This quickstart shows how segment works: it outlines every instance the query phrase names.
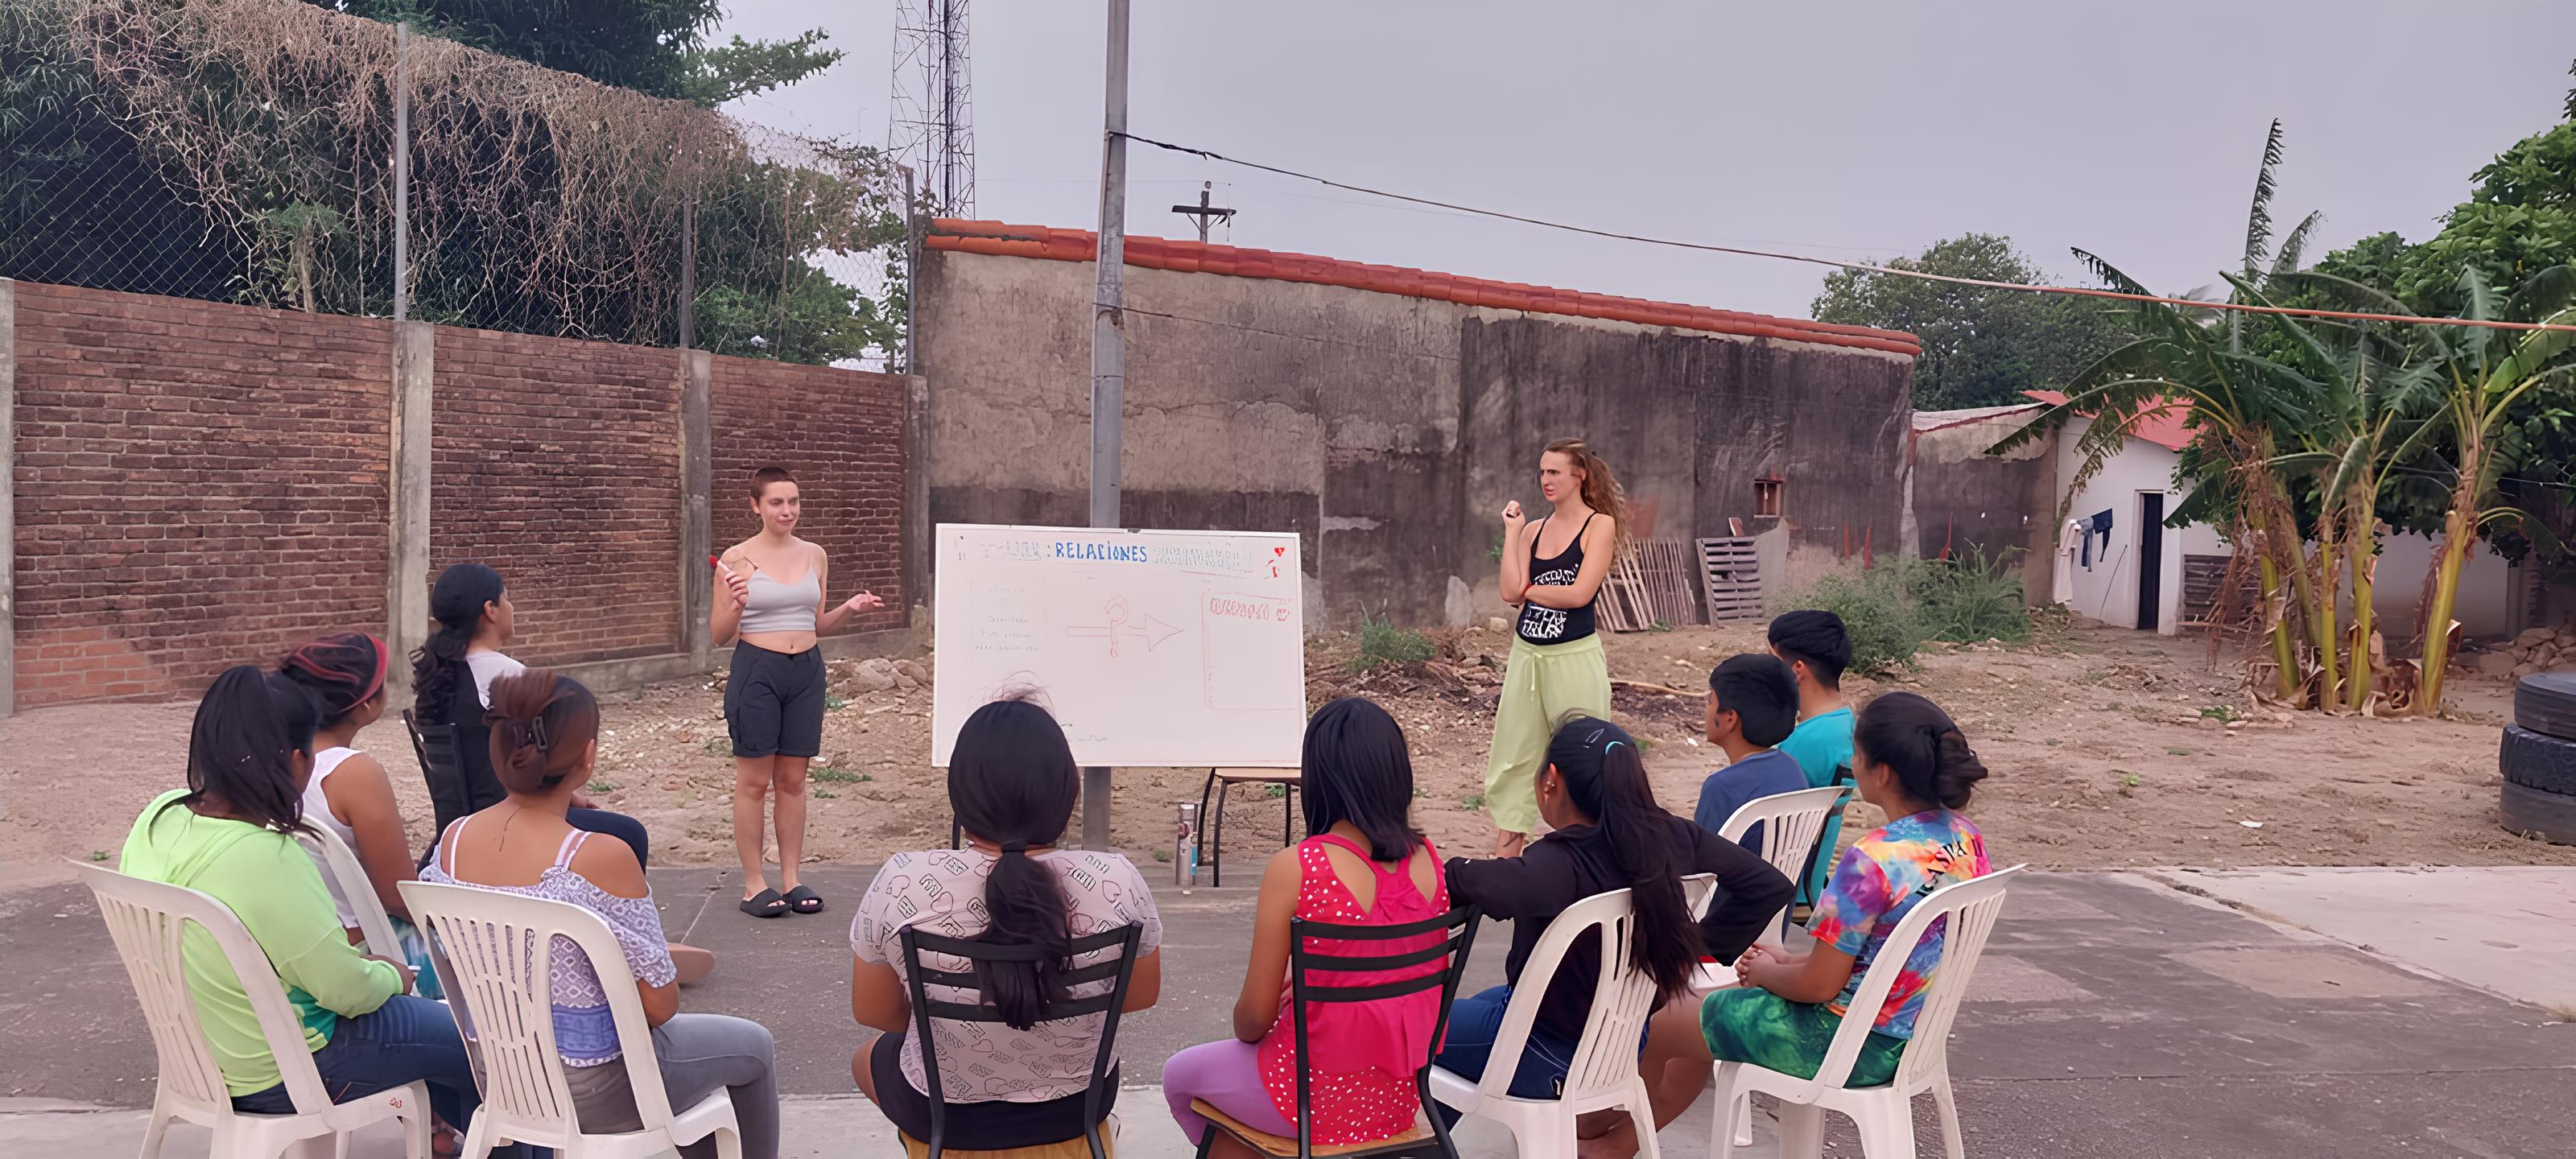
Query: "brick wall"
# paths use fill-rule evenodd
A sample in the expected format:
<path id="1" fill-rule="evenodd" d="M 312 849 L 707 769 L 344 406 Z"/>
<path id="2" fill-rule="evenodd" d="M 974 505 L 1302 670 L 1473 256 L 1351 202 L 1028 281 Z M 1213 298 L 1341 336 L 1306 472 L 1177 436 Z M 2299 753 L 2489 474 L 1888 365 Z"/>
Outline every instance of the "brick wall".
<path id="1" fill-rule="evenodd" d="M 192 695 L 228 664 L 266 661 L 324 630 L 386 630 L 393 327 L 388 322 L 16 283 L 16 702 L 20 707 Z M 506 575 L 517 612 L 515 654 L 533 663 L 574 663 L 679 651 L 679 355 L 670 351 L 440 327 L 433 342 L 430 567 L 478 559 Z M 902 548 L 906 379 L 829 369 L 716 358 L 710 386 L 714 538 L 722 546 L 755 532 L 744 485 L 755 466 L 780 461 L 798 472 L 806 499 L 806 533 L 831 552 L 834 597 L 869 588 L 891 604 L 850 630 L 903 627 Z"/>
<path id="2" fill-rule="evenodd" d="M 680 501 L 678 471 L 679 356 L 674 351 L 442 327 L 437 332 L 433 386 L 430 575 L 451 563 L 475 560 L 502 572 L 516 613 L 512 655 L 533 665 L 667 653 L 679 649 L 677 566 Z"/>
<path id="3" fill-rule="evenodd" d="M 901 552 L 904 509 L 904 424 L 909 394 L 905 378 L 738 358 L 715 358 L 710 381 L 712 540 L 719 550 L 758 533 L 759 521 L 750 509 L 749 478 L 761 465 L 781 465 L 796 475 L 803 504 L 799 535 L 823 546 L 830 560 L 830 603 L 867 589 L 886 601 L 886 607 L 858 618 L 844 631 L 901 628 L 907 621 Z"/>
<path id="4" fill-rule="evenodd" d="M 229 664 L 268 659 L 320 631 L 385 628 L 390 323 L 22 283 L 16 283 L 16 696 L 22 708 L 103 699 L 159 698 L 194 692 Z"/>

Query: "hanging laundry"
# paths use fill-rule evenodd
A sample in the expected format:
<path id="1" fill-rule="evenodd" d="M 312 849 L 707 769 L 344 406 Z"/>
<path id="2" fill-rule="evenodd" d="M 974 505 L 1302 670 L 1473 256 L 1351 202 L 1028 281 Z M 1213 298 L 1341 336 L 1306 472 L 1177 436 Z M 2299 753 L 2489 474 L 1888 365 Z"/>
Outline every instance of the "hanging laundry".
<path id="1" fill-rule="evenodd" d="M 2083 543 L 2083 564 L 2087 570 L 2091 570 L 2094 554 L 2092 539 L 2097 533 L 2101 539 L 2101 557 L 2107 561 L 2114 515 L 2112 510 L 2105 509 L 2078 522 L 2086 528 Z"/>

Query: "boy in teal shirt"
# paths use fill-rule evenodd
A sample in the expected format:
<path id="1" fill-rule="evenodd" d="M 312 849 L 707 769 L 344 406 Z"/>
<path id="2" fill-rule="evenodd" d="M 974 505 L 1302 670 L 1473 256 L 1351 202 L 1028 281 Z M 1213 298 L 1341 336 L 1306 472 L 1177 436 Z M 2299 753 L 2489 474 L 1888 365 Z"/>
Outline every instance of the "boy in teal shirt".
<path id="1" fill-rule="evenodd" d="M 1785 614 L 1771 622 L 1767 633 L 1771 652 L 1789 665 L 1798 690 L 1799 722 L 1789 737 L 1775 747 L 1797 761 L 1811 789 L 1851 781 L 1854 716 L 1839 687 L 1840 676 L 1851 660 L 1852 650 L 1847 628 L 1835 613 L 1805 609 Z M 1820 894 L 1833 861 L 1841 822 L 1841 810 L 1828 814 L 1808 875 L 1800 884 L 1799 901 L 1810 902 Z"/>

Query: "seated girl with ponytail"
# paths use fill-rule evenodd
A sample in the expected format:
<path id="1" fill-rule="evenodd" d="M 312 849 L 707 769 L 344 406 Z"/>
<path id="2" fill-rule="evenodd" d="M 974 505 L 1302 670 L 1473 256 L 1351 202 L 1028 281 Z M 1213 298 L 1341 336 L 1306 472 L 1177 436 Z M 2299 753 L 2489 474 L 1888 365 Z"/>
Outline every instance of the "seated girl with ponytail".
<path id="1" fill-rule="evenodd" d="M 1150 1008 L 1159 997 L 1161 924 L 1147 884 L 1124 855 L 1111 851 L 1057 849 L 1076 801 L 1080 774 L 1063 733 L 1046 709 L 1024 699 L 984 704 L 961 725 L 948 770 L 948 793 L 966 848 L 896 853 L 887 860 L 857 907 L 850 934 L 854 957 L 850 1008 L 857 1023 L 885 1032 L 854 1055 L 851 1069 L 858 1085 L 912 1141 L 929 1140 L 931 1111 L 920 1043 L 914 1037 L 901 934 L 905 928 L 999 945 L 1036 945 L 1056 953 L 1037 963 L 987 963 L 977 967 L 978 993 L 934 985 L 927 992 L 940 1001 L 989 1003 L 1005 1018 L 1001 1024 L 932 1022 L 941 1094 L 947 1106 L 945 1144 L 952 1151 L 1006 1151 L 1079 1139 L 1088 1127 L 1083 1113 L 1105 1014 L 1042 1022 L 1036 1017 L 1043 1000 L 1105 995 L 1112 980 L 1064 987 L 1058 974 L 1114 959 L 1115 949 L 1067 957 L 1069 941 L 1131 925 L 1142 926 L 1124 1011 Z M 970 963 L 941 953 L 924 955 L 933 970 L 965 972 Z"/>
<path id="2" fill-rule="evenodd" d="M 1891 820 L 1859 836 L 1837 861 L 1808 926 L 1815 945 L 1803 956 L 1758 946 L 1736 962 L 1741 986 L 1711 992 L 1700 1009 L 1675 1008 L 1657 1017 L 1646 1073 L 1662 1122 L 1678 1116 L 1708 1083 L 1712 1059 L 1746 1062 L 1803 1078 L 1814 1077 L 1850 1003 L 1893 930 L 1920 899 L 1940 887 L 1991 872 L 1982 834 L 1961 812 L 1987 772 L 1949 714 L 1915 692 L 1890 692 L 1862 707 L 1854 725 L 1852 766 L 1860 797 Z M 1943 949 L 1945 918 L 1927 929 L 1885 999 L 1846 1085 L 1879 1086 L 1891 1081 Z"/>
<path id="3" fill-rule="evenodd" d="M 677 974 L 641 863 L 627 844 L 577 828 L 565 818 L 576 788 L 588 782 L 596 762 L 601 710 L 591 692 L 572 679 L 538 669 L 500 676 L 491 683 L 490 763 L 507 794 L 504 800 L 449 825 L 419 879 L 570 903 L 599 915 L 613 931 L 638 990 L 671 1106 L 685 1109 L 719 1089 L 728 1090 L 740 1128 L 741 1154 L 748 1159 L 776 1159 L 779 1117 L 771 1035 L 758 1023 L 721 1015 L 678 1012 Z M 607 996 L 589 958 L 566 938 L 552 945 L 553 1028 L 578 1117 L 586 1132 L 636 1131 L 641 1125 Z M 715 1154 L 712 1136 L 681 1151 L 691 1159 Z"/>
<path id="4" fill-rule="evenodd" d="M 1703 954 L 1733 961 L 1769 924 L 1795 892 L 1787 878 L 1754 853 L 1658 806 L 1635 741 L 1622 728 L 1597 718 L 1575 715 L 1555 730 L 1535 785 L 1539 813 L 1552 830 L 1517 857 L 1449 862 L 1449 877 L 1456 899 L 1513 924 L 1504 985 L 1455 1001 L 1439 1065 L 1465 1078 L 1481 1078 L 1489 1065 L 1512 1065 L 1489 1057 L 1521 973 L 1548 926 L 1566 909 L 1596 894 L 1628 888 L 1637 917 L 1630 964 L 1654 980 L 1659 1005 L 1682 995 Z M 1601 961 L 1597 929 L 1573 941 L 1553 976 L 1515 1071 L 1509 1094 L 1530 1100 L 1557 1097 L 1590 1013 Z M 1586 1116 L 1587 1154 L 1597 1145 L 1634 1149 L 1633 1127 L 1620 1115 Z M 1705 873 L 1717 877 L 1717 890 L 1704 920 L 1691 921 L 1680 878 Z"/>
<path id="5" fill-rule="evenodd" d="M 313 769 L 300 804 L 305 821 L 332 832 L 352 849 L 403 945 L 399 947 L 367 947 L 374 952 L 405 959 L 420 973 L 417 993 L 433 999 L 441 998 L 434 974 L 429 972 L 425 945 L 413 928 L 397 885 L 415 878 L 415 865 L 388 772 L 375 758 L 353 747 L 360 732 L 383 715 L 390 653 L 382 639 L 362 632 L 337 632 L 318 637 L 280 660 L 278 672 L 310 695 L 319 712 Z M 323 865 L 323 879 L 352 945 L 362 941 L 356 913 L 339 880 Z"/>

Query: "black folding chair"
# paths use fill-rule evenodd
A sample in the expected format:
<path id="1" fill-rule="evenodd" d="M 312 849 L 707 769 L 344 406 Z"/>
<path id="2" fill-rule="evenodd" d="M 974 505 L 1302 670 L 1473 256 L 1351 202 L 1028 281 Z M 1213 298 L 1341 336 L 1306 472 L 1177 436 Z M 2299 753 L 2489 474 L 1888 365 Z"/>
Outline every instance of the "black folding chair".
<path id="1" fill-rule="evenodd" d="M 915 927 L 905 927 L 900 934 L 913 1015 L 912 1029 L 921 1053 L 930 1113 L 929 1159 L 941 1159 L 947 1144 L 947 1111 L 930 1020 L 1002 1023 L 1000 1011 L 982 1000 L 973 962 L 1038 962 L 1043 951 L 1035 946 L 1003 945 L 926 933 Z M 1128 925 L 1070 941 L 1072 956 L 1118 948 L 1117 958 L 1066 970 L 1058 976 L 1066 988 L 1112 980 L 1109 992 L 1086 998 L 1067 998 L 1042 1002 L 1038 1021 L 1047 1022 L 1095 1014 L 1104 1015 L 1090 1083 L 1085 1093 L 1083 1136 L 1094 1159 L 1106 1159 L 1108 1153 L 1099 1130 L 1116 1062 L 1115 1039 L 1143 927 Z M 929 969 L 921 958 L 924 951 L 968 959 L 970 967 L 962 973 Z M 926 988 L 935 985 L 979 993 L 979 1001 L 966 1003 L 932 1000 Z"/>
<path id="2" fill-rule="evenodd" d="M 1458 1159 L 1446 1122 L 1433 1108 L 1429 1076 L 1476 933 L 1480 910 L 1464 905 L 1436 918 L 1390 926 L 1343 925 L 1292 919 L 1289 972 L 1292 1028 L 1299 1057 L 1296 1090 L 1296 1137 L 1293 1141 L 1248 1128 L 1204 1102 L 1193 1101 L 1193 1109 L 1212 1123 L 1196 1153 L 1204 1159 L 1220 1129 L 1258 1152 L 1283 1159 L 1312 1159 L 1319 1154 L 1338 1159 L 1371 1159 L 1418 1156 Z M 1438 988 L 1439 1014 L 1425 1055 L 1413 1075 L 1425 1125 L 1374 1143 L 1328 1146 L 1318 1153 L 1312 1140 L 1311 1082 L 1306 1011 L 1307 1003 L 1355 1003 L 1400 997 Z M 1444 935 L 1440 944 L 1393 954 L 1373 955 L 1326 951 L 1308 946 L 1310 941 L 1386 941 L 1436 933 Z M 1449 959 L 1444 969 L 1414 979 L 1360 986 L 1326 984 L 1332 974 L 1395 969 L 1438 961 Z"/>
<path id="3" fill-rule="evenodd" d="M 435 850 L 436 840 L 454 821 L 499 801 L 506 794 L 497 792 L 475 793 L 462 760 L 461 730 L 454 724 L 420 725 L 410 709 L 401 713 L 433 805 L 435 819 L 431 849 Z M 431 855 L 425 851 L 423 865 Z M 498 790 L 497 781 L 491 789 Z"/>

